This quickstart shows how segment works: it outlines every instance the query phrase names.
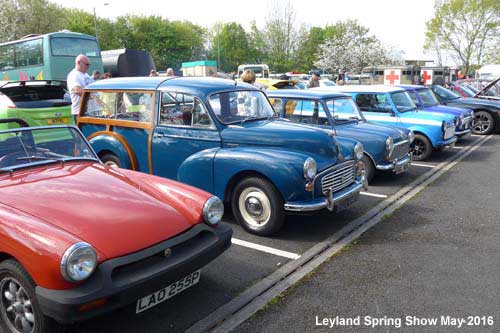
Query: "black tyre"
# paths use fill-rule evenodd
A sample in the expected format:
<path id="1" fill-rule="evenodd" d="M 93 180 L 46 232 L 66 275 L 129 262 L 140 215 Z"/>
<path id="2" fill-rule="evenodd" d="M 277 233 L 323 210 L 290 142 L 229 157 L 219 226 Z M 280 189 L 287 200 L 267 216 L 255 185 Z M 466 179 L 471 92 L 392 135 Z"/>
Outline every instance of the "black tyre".
<path id="1" fill-rule="evenodd" d="M 365 170 L 365 177 L 368 183 L 369 184 L 372 180 L 375 174 L 375 167 L 371 159 L 365 153 L 361 161 L 363 162 Z"/>
<path id="2" fill-rule="evenodd" d="M 107 165 L 117 167 L 121 167 L 121 163 L 119 158 L 115 155 L 111 153 L 104 153 L 100 158 L 103 163 Z"/>
<path id="3" fill-rule="evenodd" d="M 233 213 L 238 223 L 244 227 L 249 232 L 261 236 L 269 236 L 275 233 L 282 228 L 285 219 L 284 202 L 280 194 L 271 182 L 259 177 L 250 177 L 244 179 L 237 184 L 234 189 L 231 201 L 231 205 Z"/>
<path id="4" fill-rule="evenodd" d="M 472 126 L 472 133 L 474 134 L 483 135 L 487 135 L 491 133 L 494 129 L 495 125 L 495 122 L 493 117 L 489 112 L 485 111 L 475 111 Z"/>
<path id="5" fill-rule="evenodd" d="M 412 156 L 412 160 L 417 161 L 421 161 L 429 158 L 432 152 L 432 145 L 428 138 L 421 134 L 416 134 L 413 142 L 411 146 Z"/>
<path id="6" fill-rule="evenodd" d="M 2 332 L 24 333 L 61 332 L 65 329 L 53 320 L 43 315 L 40 307 L 35 296 L 35 285 L 31 277 L 17 261 L 9 259 L 0 263 L 0 326 Z"/>

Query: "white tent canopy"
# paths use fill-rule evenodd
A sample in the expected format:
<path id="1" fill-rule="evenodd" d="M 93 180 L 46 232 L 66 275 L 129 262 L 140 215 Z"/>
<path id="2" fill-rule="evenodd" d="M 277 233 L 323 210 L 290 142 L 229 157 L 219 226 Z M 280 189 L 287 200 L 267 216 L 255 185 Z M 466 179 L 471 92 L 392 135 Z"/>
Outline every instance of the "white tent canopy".
<path id="1" fill-rule="evenodd" d="M 500 65 L 498 64 L 493 64 L 489 65 L 486 65 L 482 67 L 478 70 L 478 77 L 481 78 L 496 78 L 500 76 Z"/>

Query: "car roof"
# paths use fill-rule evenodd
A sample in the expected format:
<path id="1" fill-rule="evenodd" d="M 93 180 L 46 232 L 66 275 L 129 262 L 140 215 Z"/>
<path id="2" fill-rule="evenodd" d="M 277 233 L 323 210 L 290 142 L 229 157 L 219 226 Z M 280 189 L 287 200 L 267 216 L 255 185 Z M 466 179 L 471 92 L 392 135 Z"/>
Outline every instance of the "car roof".
<path id="1" fill-rule="evenodd" d="M 382 85 L 342 85 L 340 86 L 332 86 L 328 87 L 314 88 L 319 90 L 319 89 L 323 90 L 324 89 L 330 91 L 342 92 L 365 93 L 363 92 L 372 93 L 388 93 L 400 91 L 404 91 L 404 89 L 396 86 Z"/>
<path id="2" fill-rule="evenodd" d="M 427 87 L 420 85 L 397 85 L 395 86 L 400 87 L 406 90 L 418 90 L 422 89 L 427 88 Z"/>
<path id="3" fill-rule="evenodd" d="M 278 97 L 293 98 L 316 99 L 333 98 L 346 97 L 350 97 L 350 95 L 343 93 L 335 92 L 331 91 L 321 90 L 316 88 L 307 90 L 301 89 L 294 89 L 296 90 L 288 89 L 276 90 L 267 92 L 268 97 Z"/>
<path id="4" fill-rule="evenodd" d="M 200 93 L 207 94 L 227 90 L 259 90 L 255 87 L 245 83 L 232 80 L 208 77 L 125 77 L 123 78 L 116 78 L 99 80 L 87 86 L 86 89 L 91 90 L 153 90 L 165 88 L 196 94 Z"/>

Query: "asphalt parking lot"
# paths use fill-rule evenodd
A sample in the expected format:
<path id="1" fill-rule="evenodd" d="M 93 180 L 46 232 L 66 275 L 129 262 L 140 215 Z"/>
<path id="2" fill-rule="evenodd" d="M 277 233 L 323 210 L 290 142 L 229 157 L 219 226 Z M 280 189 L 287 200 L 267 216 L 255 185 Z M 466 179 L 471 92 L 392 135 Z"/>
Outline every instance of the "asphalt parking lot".
<path id="1" fill-rule="evenodd" d="M 200 322 L 209 323 L 211 319 L 217 317 L 212 314 L 225 305 L 238 298 L 242 293 L 247 292 L 284 266 L 301 259 L 304 254 L 342 229 L 358 218 L 364 216 L 376 206 L 390 199 L 403 188 L 414 183 L 434 169 L 445 167 L 452 160 L 470 147 L 479 143 L 488 145 L 497 138 L 483 142 L 484 137 L 472 136 L 458 142 L 455 147 L 434 154 L 430 161 L 414 163 L 408 172 L 399 175 L 381 174 L 375 178 L 367 192 L 363 192 L 359 201 L 344 211 L 337 214 L 318 214 L 311 216 L 290 216 L 286 225 L 279 234 L 271 238 L 264 238 L 251 235 L 235 224 L 230 216 L 225 216 L 224 223 L 230 224 L 234 231 L 232 248 L 202 270 L 200 282 L 191 288 L 147 311 L 135 315 L 135 304 L 98 318 L 78 324 L 69 329 L 73 332 L 182 332 L 190 328 L 194 331 L 205 328 Z"/>

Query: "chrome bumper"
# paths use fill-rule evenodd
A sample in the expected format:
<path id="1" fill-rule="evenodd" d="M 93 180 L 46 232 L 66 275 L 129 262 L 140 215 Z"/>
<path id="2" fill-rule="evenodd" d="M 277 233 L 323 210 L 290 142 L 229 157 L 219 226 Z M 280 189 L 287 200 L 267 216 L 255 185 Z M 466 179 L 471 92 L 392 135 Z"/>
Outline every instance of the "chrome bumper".
<path id="1" fill-rule="evenodd" d="M 461 137 L 471 134 L 472 130 L 470 129 L 465 129 L 467 130 L 457 131 L 456 130 L 455 135 L 459 137 Z"/>
<path id="2" fill-rule="evenodd" d="M 398 160 L 394 160 L 394 161 L 383 164 L 378 164 L 376 167 L 377 170 L 384 170 L 382 171 L 392 170 L 395 172 L 401 172 L 405 171 L 407 166 L 411 165 L 411 159 L 410 154 L 408 154 L 402 158 Z"/>
<path id="3" fill-rule="evenodd" d="M 457 137 L 455 136 L 449 139 L 438 143 L 436 148 L 452 147 L 454 146 L 457 140 Z"/>
<path id="4" fill-rule="evenodd" d="M 357 197 L 359 193 L 363 187 L 363 183 L 359 181 L 354 181 L 351 185 L 337 192 L 331 194 L 327 197 L 323 197 L 310 201 L 293 202 L 289 202 L 285 203 L 284 208 L 286 211 L 297 212 L 308 212 L 321 210 L 327 208 L 331 211 L 340 203 L 345 200 L 347 200 L 352 197 Z"/>

